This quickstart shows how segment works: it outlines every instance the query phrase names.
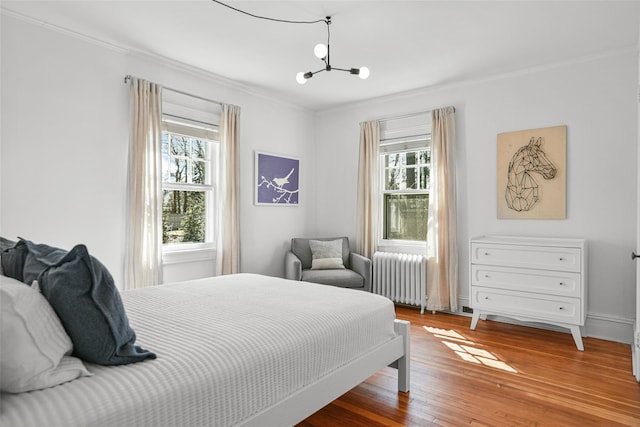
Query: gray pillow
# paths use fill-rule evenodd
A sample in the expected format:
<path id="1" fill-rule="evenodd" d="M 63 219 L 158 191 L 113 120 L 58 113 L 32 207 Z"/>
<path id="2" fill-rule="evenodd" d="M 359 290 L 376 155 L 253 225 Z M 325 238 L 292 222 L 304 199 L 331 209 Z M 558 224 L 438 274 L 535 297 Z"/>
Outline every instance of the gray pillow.
<path id="1" fill-rule="evenodd" d="M 48 267 L 38 277 L 38 284 L 42 292 L 56 312 L 73 343 L 73 355 L 89 362 L 104 365 L 118 365 L 132 363 L 156 357 L 154 353 L 145 350 L 135 345 L 136 336 L 129 324 L 119 293 L 109 272 L 99 261 L 90 255 L 84 245 L 77 245 L 55 264 Z"/>
<path id="2" fill-rule="evenodd" d="M 69 251 L 44 244 L 37 244 L 27 240 L 22 240 L 18 243 L 27 247 L 27 254 L 24 261 L 23 273 L 23 277 L 22 281 L 30 286 L 33 281 L 37 279 L 41 272 L 50 266 L 57 264 Z"/>
<path id="3" fill-rule="evenodd" d="M 59 262 L 69 251 L 43 244 L 37 244 L 25 239 L 21 239 L 16 243 L 0 237 L 0 247 L 5 248 L 2 254 L 2 270 L 4 275 L 13 278 L 29 285 L 37 278 L 39 274 L 49 266 Z"/>
<path id="4" fill-rule="evenodd" d="M 325 241 L 317 240 L 309 240 L 309 243 L 312 254 L 312 264 L 311 269 L 315 270 L 326 269 L 344 269 L 342 254 L 342 239 L 338 239 L 336 240 Z"/>
<path id="5" fill-rule="evenodd" d="M 3 250 L 0 260 L 3 275 L 17 280 L 24 283 L 23 276 L 24 264 L 28 253 L 28 249 L 22 240 L 12 246 L 9 244 L 12 242 L 3 238 L 2 246 L 7 248 Z"/>
<path id="6" fill-rule="evenodd" d="M 4 251 L 11 248 L 15 246 L 16 242 L 5 238 L 0 236 L 0 252 Z"/>

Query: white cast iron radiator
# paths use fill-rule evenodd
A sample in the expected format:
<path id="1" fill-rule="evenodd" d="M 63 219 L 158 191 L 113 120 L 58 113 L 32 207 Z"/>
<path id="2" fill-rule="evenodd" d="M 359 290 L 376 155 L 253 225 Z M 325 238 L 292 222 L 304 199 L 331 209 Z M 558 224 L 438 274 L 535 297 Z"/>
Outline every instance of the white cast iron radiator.
<path id="1" fill-rule="evenodd" d="M 372 281 L 373 293 L 379 294 L 399 303 L 420 306 L 423 314 L 426 303 L 426 258 L 424 255 L 395 253 L 387 252 L 375 252 L 373 258 L 373 279 Z"/>

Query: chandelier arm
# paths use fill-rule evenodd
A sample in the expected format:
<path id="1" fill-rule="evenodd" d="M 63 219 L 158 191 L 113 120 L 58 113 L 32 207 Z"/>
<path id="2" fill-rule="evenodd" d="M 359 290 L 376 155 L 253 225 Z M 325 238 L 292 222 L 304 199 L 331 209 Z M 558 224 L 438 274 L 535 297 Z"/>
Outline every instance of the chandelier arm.
<path id="1" fill-rule="evenodd" d="M 343 69 L 341 68 L 333 67 L 330 69 L 334 70 L 338 70 L 348 72 L 352 73 L 352 69 Z"/>

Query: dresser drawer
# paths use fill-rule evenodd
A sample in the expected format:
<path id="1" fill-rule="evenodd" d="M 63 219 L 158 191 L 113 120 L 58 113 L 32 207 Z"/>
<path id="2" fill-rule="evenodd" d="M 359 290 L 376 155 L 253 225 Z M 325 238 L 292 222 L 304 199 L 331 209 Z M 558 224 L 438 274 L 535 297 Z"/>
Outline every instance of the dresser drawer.
<path id="1" fill-rule="evenodd" d="M 510 266 L 526 268 L 577 272 L 581 272 L 581 252 L 579 248 L 550 247 L 518 245 L 506 245 L 487 243 L 473 242 L 471 246 L 471 263 L 476 264 Z"/>
<path id="2" fill-rule="evenodd" d="M 581 294 L 581 275 L 578 273 L 557 271 L 539 270 L 493 266 L 489 265 L 478 265 L 474 264 L 472 267 L 472 286 L 479 286 L 503 289 L 541 293 L 579 298 Z"/>
<path id="3" fill-rule="evenodd" d="M 472 291 L 472 303 L 473 309 L 486 310 L 496 314 L 503 314 L 515 317 L 526 317 L 535 320 L 558 322 L 577 325 L 582 325 L 579 299 L 564 297 L 513 291 L 507 291 L 473 286 Z"/>

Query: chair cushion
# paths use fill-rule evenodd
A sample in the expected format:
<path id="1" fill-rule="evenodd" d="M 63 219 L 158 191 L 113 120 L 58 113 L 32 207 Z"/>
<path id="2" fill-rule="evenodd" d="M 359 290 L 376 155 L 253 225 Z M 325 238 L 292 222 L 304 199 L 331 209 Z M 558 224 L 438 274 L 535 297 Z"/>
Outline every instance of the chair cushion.
<path id="1" fill-rule="evenodd" d="M 303 270 L 301 280 L 311 282 L 347 288 L 364 288 L 364 278 L 354 271 L 346 269 L 334 269 L 332 270 Z"/>
<path id="2" fill-rule="evenodd" d="M 312 268 L 312 252 L 310 247 L 309 238 L 293 238 L 291 241 L 291 251 L 300 259 L 303 270 Z M 342 239 L 342 254 L 343 264 L 347 269 L 350 268 L 349 261 L 349 256 L 350 254 L 348 238 L 346 237 L 333 237 L 329 238 L 315 238 L 312 240 L 327 241 Z"/>

